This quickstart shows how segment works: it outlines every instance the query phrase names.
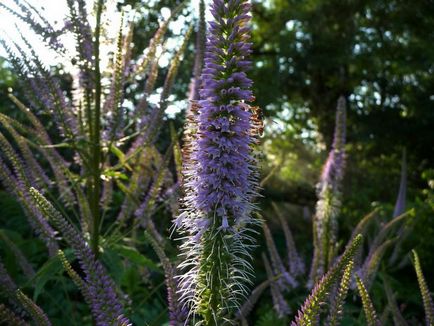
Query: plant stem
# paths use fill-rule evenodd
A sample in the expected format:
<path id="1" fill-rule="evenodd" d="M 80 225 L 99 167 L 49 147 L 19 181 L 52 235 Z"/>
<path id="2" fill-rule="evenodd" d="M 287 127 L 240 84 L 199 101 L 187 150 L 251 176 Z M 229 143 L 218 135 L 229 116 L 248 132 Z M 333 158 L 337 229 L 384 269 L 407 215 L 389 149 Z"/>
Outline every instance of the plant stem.
<path id="1" fill-rule="evenodd" d="M 100 132 L 101 126 L 100 118 L 101 114 L 101 83 L 100 58 L 100 48 L 101 17 L 103 6 L 103 0 L 99 0 L 97 4 L 96 13 L 95 42 L 94 40 L 95 72 L 95 106 L 93 120 L 94 125 L 92 139 L 92 149 L 91 180 L 92 178 L 90 193 L 90 208 L 92 213 L 93 221 L 91 240 L 91 246 L 95 256 L 98 256 L 100 226 L 101 222 L 101 216 L 99 204 L 100 199 L 101 183 L 101 136 Z"/>

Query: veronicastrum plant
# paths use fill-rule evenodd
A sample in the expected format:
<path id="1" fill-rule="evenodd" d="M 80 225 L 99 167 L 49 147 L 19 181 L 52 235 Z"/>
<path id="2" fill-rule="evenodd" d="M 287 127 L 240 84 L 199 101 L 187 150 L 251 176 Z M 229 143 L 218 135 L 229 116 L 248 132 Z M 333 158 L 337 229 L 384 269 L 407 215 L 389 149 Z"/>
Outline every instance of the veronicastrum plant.
<path id="1" fill-rule="evenodd" d="M 21 205 L 35 234 L 45 243 L 50 261 L 57 260 L 89 306 L 91 318 L 83 317 L 79 324 L 112 325 L 139 324 L 136 314 L 146 299 L 134 305 L 110 272 L 114 260 L 108 260 L 108 252 L 116 249 L 122 255 L 121 266 L 127 270 L 130 260 L 146 266 L 139 278 L 149 279 L 155 270 L 163 274 L 167 298 L 160 314 L 167 314 L 169 325 L 247 325 L 252 311 L 268 288 L 277 318 L 293 325 L 339 325 L 343 319 L 350 290 L 358 294 L 367 325 L 378 325 L 384 322 L 390 310 L 394 321 L 405 324 L 393 292 L 384 280 L 389 307 L 380 315 L 369 293 L 383 257 L 395 240 L 390 233 L 412 214 L 405 212 L 406 183 L 405 154 L 403 159 L 401 184 L 393 218 L 382 225 L 368 247 L 366 258 L 363 254 L 363 239 L 367 237 L 368 227 L 379 215 L 377 210 L 363 218 L 353 231 L 344 248 L 338 234 L 345 162 L 346 104 L 343 97 L 338 100 L 334 141 L 317 186 L 318 201 L 313 221 L 313 259 L 309 264 L 303 260 L 281 206 L 271 203 L 282 229 L 286 250 L 283 257 L 274 239 L 271 226 L 257 212 L 255 201 L 258 196 L 258 139 L 263 127 L 258 108 L 250 105 L 254 98 L 248 72 L 251 66 L 251 4 L 246 0 L 213 0 L 208 3 L 212 19 L 205 25 L 205 2 L 200 0 L 196 33 L 195 56 L 182 145 L 178 141 L 178 132 L 171 126 L 170 146 L 164 150 L 157 144 L 178 70 L 194 28 L 185 26 L 167 69 L 161 69 L 159 58 L 164 55 L 171 22 L 189 5 L 180 3 L 159 26 L 143 53 L 134 58 L 134 22 L 127 13 L 119 13 L 119 27 L 115 36 L 110 37 L 104 23 L 110 3 L 100 0 L 95 1 L 91 20 L 84 0 L 66 0 L 69 12 L 63 28 L 55 29 L 41 12 L 25 0 L 12 0 L 14 6 L 0 3 L 0 9 L 7 11 L 29 26 L 57 56 L 71 63 L 72 90 L 64 87 L 64 82 L 41 60 L 24 33 L 20 41 L 5 39 L 1 41 L 20 80 L 25 97 L 20 99 L 11 93 L 10 98 L 24 117 L 24 123 L 0 112 L 0 180 L 3 186 Z M 0 260 L 0 295 L 7 300 L 0 304 L 0 322 L 16 325 L 51 325 L 50 315 L 36 303 L 39 284 L 35 289 L 33 297 L 26 294 Z M 6 245 L 30 284 L 41 275 L 2 229 L 0 239 Z M 267 250 L 262 256 L 266 279 L 255 288 L 250 288 L 257 275 L 252 267 L 255 239 L 259 237 L 261 225 Z M 414 251 L 413 260 L 424 304 L 427 325 L 432 325 L 434 313 L 432 300 L 418 256 Z M 179 246 L 179 253 L 161 231 L 155 217 L 163 209 L 169 211 L 173 221 L 172 237 Z M 312 291 L 297 311 L 289 298 L 304 287 Z M 151 247 L 159 261 L 158 265 L 140 253 L 139 248 L 144 242 Z M 61 40 L 64 34 L 72 35 L 77 43 L 73 51 L 66 49 Z M 108 46 L 114 54 L 105 64 L 102 54 Z M 146 282 L 151 298 L 160 287 Z M 139 97 L 128 101 L 127 97 L 136 89 L 142 89 Z M 271 325 L 264 315 L 254 325 Z M 406 234 L 402 226 L 398 234 Z M 150 100 L 159 94 L 159 101 Z"/>
<path id="2" fill-rule="evenodd" d="M 249 41 L 250 37 L 249 16 L 250 4 L 246 1 L 225 1 L 217 0 L 212 2 L 210 9 L 214 19 L 209 24 L 203 70 L 200 77 L 199 98 L 193 105 L 195 112 L 191 112 L 196 132 L 189 141 L 190 146 L 188 156 L 184 163 L 185 193 L 182 212 L 175 221 L 175 225 L 183 237 L 180 282 L 181 298 L 189 307 L 193 319 L 199 318 L 207 325 L 223 325 L 231 322 L 231 318 L 248 292 L 248 284 L 252 274 L 250 251 L 253 243 L 251 227 L 258 223 L 252 213 L 254 209 L 253 200 L 256 195 L 257 176 L 253 151 L 256 140 L 251 108 L 247 103 L 253 101 L 253 95 L 251 90 L 252 82 L 246 74 L 251 64 L 248 58 L 251 51 Z"/>
<path id="3" fill-rule="evenodd" d="M 25 124 L 0 113 L 1 132 L 0 177 L 2 184 L 20 203 L 34 232 L 46 243 L 50 257 L 59 256 L 67 272 L 78 287 L 91 309 L 94 323 L 98 325 L 127 325 L 131 323 L 125 315 L 120 290 L 112 280 L 100 258 L 104 250 L 131 236 L 140 227 L 148 228 L 151 238 L 161 237 L 154 225 L 151 216 L 164 189 L 176 188 L 176 181 L 167 166 L 172 153 L 161 154 L 155 146 L 174 82 L 193 28 L 185 26 L 172 57 L 159 93 L 155 92 L 158 76 L 162 70 L 159 65 L 159 57 L 164 45 L 169 25 L 187 6 L 184 2 L 175 8 L 168 19 L 162 22 L 148 46 L 138 58 L 133 58 L 134 20 L 126 21 L 123 13 L 119 15 L 119 27 L 116 36 L 110 36 L 103 23 L 111 3 L 96 0 L 92 14 L 95 19 L 92 25 L 85 1 L 67 0 L 68 14 L 63 28 L 56 30 L 44 17 L 44 13 L 26 1 L 16 1 L 10 5 L 1 2 L 0 9 L 13 15 L 40 37 L 54 55 L 71 64 L 72 90 L 64 89 L 60 77 L 55 75 L 36 52 L 27 36 L 22 33 L 20 42 L 6 38 L 1 41 L 18 76 L 26 99 L 19 99 L 11 93 L 10 98 L 25 117 Z M 16 312 L 24 309 L 22 316 L 40 320 L 37 324 L 50 325 L 49 319 L 36 304 L 18 289 L 6 271 L 2 269 L 3 279 L 8 280 L 4 288 Z M 133 107 L 125 99 L 128 90 L 144 88 Z M 72 266 L 63 250 L 72 249 L 79 263 L 79 268 Z M 113 207 L 114 191 L 123 193 L 123 204 Z M 75 49 L 68 49 L 63 45 L 64 35 L 75 40 Z M 108 49 L 113 53 L 112 61 L 103 60 L 102 52 Z M 150 102 L 151 94 L 160 94 L 159 102 Z M 47 128 L 46 120 L 51 121 L 55 129 Z M 4 313 L 14 313 L 4 306 Z"/>

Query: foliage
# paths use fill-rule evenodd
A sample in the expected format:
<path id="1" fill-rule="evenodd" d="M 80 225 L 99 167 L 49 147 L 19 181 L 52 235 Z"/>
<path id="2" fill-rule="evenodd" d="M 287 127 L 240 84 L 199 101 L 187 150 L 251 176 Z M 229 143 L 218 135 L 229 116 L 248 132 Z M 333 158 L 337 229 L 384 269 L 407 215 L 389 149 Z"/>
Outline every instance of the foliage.
<path id="1" fill-rule="evenodd" d="M 27 29 L 20 29 L 21 39 L 0 38 L 9 60 L 0 62 L 0 221 L 0 323 L 48 325 L 289 325 L 372 325 L 432 323 L 433 307 L 429 284 L 422 271 L 433 267 L 432 244 L 433 182 L 430 129 L 433 116 L 429 111 L 432 62 L 432 20 L 427 14 L 432 4 L 373 1 L 253 1 L 211 0 L 211 21 L 205 26 L 205 3 L 200 1 L 198 14 L 189 2 L 127 0 L 117 3 L 97 0 L 89 12 L 84 0 L 66 0 L 69 11 L 62 27 L 44 18 L 44 11 L 26 0 L 0 2 L 0 12 L 8 12 L 35 34 L 60 64 L 39 54 Z M 414 275 L 408 253 L 415 246 L 422 257 L 413 252 Z M 75 40 L 74 50 L 63 44 L 67 37 Z M 262 160 L 263 179 L 259 181 L 258 164 Z M 265 122 L 256 103 L 265 109 Z M 333 109 L 340 95 L 336 118 Z M 400 172 L 398 161 L 404 147 Z M 408 137 L 417 130 L 419 137 Z M 175 107 L 178 114 L 168 114 Z"/>

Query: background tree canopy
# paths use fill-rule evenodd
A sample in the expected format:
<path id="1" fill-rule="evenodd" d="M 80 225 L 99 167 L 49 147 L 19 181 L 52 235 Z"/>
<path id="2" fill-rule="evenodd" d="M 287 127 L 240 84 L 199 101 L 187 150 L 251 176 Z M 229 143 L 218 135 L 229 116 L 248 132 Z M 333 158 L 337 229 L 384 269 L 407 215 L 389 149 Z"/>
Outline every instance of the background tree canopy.
<path id="1" fill-rule="evenodd" d="M 272 0 L 255 2 L 253 12 L 254 24 L 254 54 L 255 66 L 253 73 L 258 104 L 263 108 L 270 121 L 277 118 L 284 128 L 267 136 L 273 139 L 274 154 L 284 151 L 293 152 L 283 165 L 280 175 L 284 179 L 285 165 L 291 166 L 292 172 L 286 174 L 285 182 L 297 180 L 308 180 L 312 186 L 317 177 L 311 171 L 318 171 L 318 163 L 314 158 L 318 158 L 318 146 L 311 148 L 309 144 L 321 142 L 326 149 L 330 146 L 333 134 L 335 108 L 338 97 L 343 94 L 348 100 L 348 172 L 345 183 L 345 202 L 348 207 L 347 216 L 356 219 L 364 204 L 376 201 L 393 202 L 398 188 L 399 162 L 403 148 L 408 149 L 410 200 L 416 202 L 430 200 L 425 196 L 429 191 L 428 181 L 432 179 L 434 163 L 434 146 L 432 129 L 434 125 L 434 64 L 434 17 L 425 13 L 434 12 L 434 3 L 429 1 L 374 1 Z M 294 196 L 294 190 L 300 192 L 299 186 L 286 196 L 302 204 L 313 192 L 301 191 L 300 196 Z M 418 226 L 429 225 L 432 236 L 433 218 L 419 216 Z"/>

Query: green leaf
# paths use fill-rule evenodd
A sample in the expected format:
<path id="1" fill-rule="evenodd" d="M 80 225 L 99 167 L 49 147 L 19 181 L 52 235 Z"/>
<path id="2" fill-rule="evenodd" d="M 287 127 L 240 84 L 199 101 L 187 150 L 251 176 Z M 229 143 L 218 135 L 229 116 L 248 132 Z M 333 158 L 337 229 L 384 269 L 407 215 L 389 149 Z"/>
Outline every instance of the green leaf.
<path id="1" fill-rule="evenodd" d="M 150 259 L 147 257 L 143 255 L 135 248 L 117 244 L 110 247 L 113 251 L 126 258 L 130 261 L 138 265 L 147 267 L 151 270 L 161 273 L 163 273 L 162 269 L 155 263 Z"/>
<path id="2" fill-rule="evenodd" d="M 126 162 L 126 157 L 124 153 L 117 147 L 113 144 L 111 144 L 110 149 L 111 152 L 118 158 L 121 165 L 124 165 Z M 130 169 L 131 169 L 131 167 L 127 165 L 127 168 Z"/>
<path id="3" fill-rule="evenodd" d="M 45 284 L 49 281 L 55 279 L 58 275 L 63 274 L 64 270 L 63 266 L 58 256 L 57 255 L 52 257 L 38 270 L 34 279 L 35 288 L 33 296 L 33 300 L 36 302 L 38 297 L 43 291 Z M 68 249 L 64 251 L 65 255 L 69 260 L 73 259 L 72 249 Z"/>

